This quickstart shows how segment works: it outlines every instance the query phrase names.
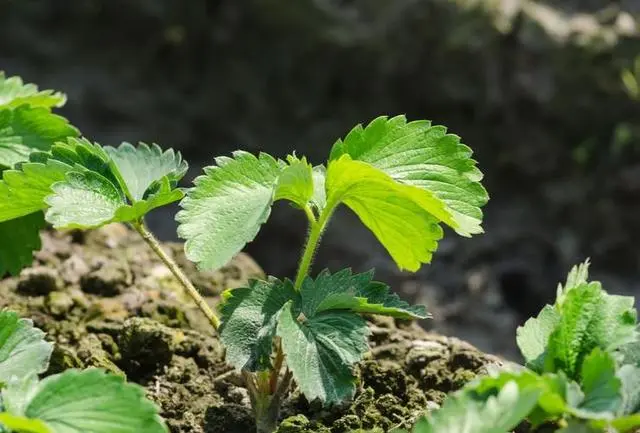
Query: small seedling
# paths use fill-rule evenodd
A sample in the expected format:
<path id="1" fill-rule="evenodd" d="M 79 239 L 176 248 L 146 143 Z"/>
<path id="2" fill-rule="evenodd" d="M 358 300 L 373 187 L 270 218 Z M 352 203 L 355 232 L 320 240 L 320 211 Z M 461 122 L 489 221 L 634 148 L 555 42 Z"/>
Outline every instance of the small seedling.
<path id="1" fill-rule="evenodd" d="M 428 317 L 425 307 L 413 307 L 392 294 L 385 284 L 374 281 L 372 271 L 356 275 L 347 269 L 333 273 L 325 270 L 314 278 L 309 275 L 314 254 L 332 216 L 340 204 L 350 208 L 377 237 L 399 267 L 413 272 L 430 261 L 443 234 L 442 223 L 464 236 L 481 233 L 482 206 L 489 200 L 470 149 L 443 127 L 424 121 L 407 122 L 404 116 L 379 117 L 365 127 L 358 126 L 334 144 L 326 165 L 312 166 L 305 158 L 290 154 L 283 161 L 264 153 L 253 155 L 239 150 L 230 157 L 220 157 L 195 180 L 195 187 L 185 191 L 176 187 L 188 167 L 176 151 L 162 151 L 157 145 L 103 147 L 78 136 L 77 130 L 48 110 L 64 101 L 62 96 L 23 85 L 17 78 L 1 79 L 0 96 L 0 145 L 6 149 L 0 156 L 0 164 L 11 167 L 3 172 L 0 188 L 0 273 L 15 273 L 31 262 L 32 251 L 39 247 L 38 231 L 46 222 L 59 229 L 90 229 L 114 222 L 128 223 L 137 230 L 183 285 L 219 333 L 227 353 L 227 362 L 243 373 L 255 413 L 258 433 L 271 433 L 276 427 L 280 405 L 293 380 L 308 399 L 331 404 L 352 397 L 357 386 L 353 368 L 367 350 L 368 327 L 361 314 L 378 314 L 407 319 Z M 147 229 L 142 219 L 150 210 L 183 199 L 177 218 L 187 257 L 204 269 L 219 269 L 256 236 L 276 200 L 287 200 L 307 217 L 311 229 L 294 279 L 253 280 L 247 287 L 224 292 L 219 319 L 176 264 Z"/>
<path id="2" fill-rule="evenodd" d="M 631 432 L 640 428 L 640 340 L 633 297 L 607 294 L 599 282 L 588 282 L 588 261 L 573 268 L 564 286 L 559 284 L 555 304 L 545 306 L 537 317 L 528 320 L 517 332 L 517 343 L 526 362 L 526 367 L 492 372 L 489 376 L 480 378 L 448 398 L 441 409 L 420 420 L 413 429 L 414 433 L 472 432 L 477 433 L 509 433 L 526 419 L 533 428 L 546 424 L 547 430 L 562 433 Z"/>

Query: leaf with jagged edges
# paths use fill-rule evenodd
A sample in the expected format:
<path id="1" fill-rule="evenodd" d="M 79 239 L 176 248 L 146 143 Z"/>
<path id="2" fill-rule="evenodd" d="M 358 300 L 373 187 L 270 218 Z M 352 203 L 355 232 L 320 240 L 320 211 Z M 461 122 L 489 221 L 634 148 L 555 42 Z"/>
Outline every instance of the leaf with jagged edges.
<path id="1" fill-rule="evenodd" d="M 622 385 L 622 404 L 618 414 L 621 415 L 628 415 L 640 412 L 640 367 L 635 365 L 627 364 L 619 368 L 616 374 Z"/>
<path id="2" fill-rule="evenodd" d="M 0 222 L 0 278 L 6 274 L 16 275 L 24 268 L 32 264 L 34 251 L 40 250 L 41 246 L 40 230 L 46 226 L 42 212 L 35 212 L 35 213 L 17 218 L 9 221 Z"/>
<path id="3" fill-rule="evenodd" d="M 579 286 L 588 282 L 590 262 L 587 258 L 583 263 L 573 266 L 568 275 L 564 287 L 562 284 L 558 284 L 556 296 L 556 305 L 561 305 L 567 292 Z"/>
<path id="4" fill-rule="evenodd" d="M 382 171 L 364 162 L 352 160 L 349 156 L 345 155 L 329 164 L 326 175 L 327 207 L 330 208 L 342 203 L 349 207 L 374 234 L 387 250 L 400 269 L 415 271 L 424 263 L 430 263 L 433 253 L 437 248 L 437 242 L 442 238 L 443 232 L 434 213 L 446 212 L 440 200 L 433 196 L 428 197 L 423 190 L 413 186 L 398 183 Z M 432 214 L 424 209 L 428 206 L 435 210 Z"/>
<path id="5" fill-rule="evenodd" d="M 64 181 L 66 174 L 73 168 L 66 164 L 55 160 L 50 160 L 45 163 L 37 163 L 31 162 L 21 164 L 20 169 L 6 170 L 1 174 L 0 187 L 0 222 L 6 221 L 24 216 L 46 209 L 47 205 L 44 200 L 52 192 L 51 188 L 54 183 Z"/>
<path id="6" fill-rule="evenodd" d="M 66 96 L 62 93 L 51 90 L 39 90 L 35 84 L 24 83 L 22 79 L 18 76 L 6 77 L 4 72 L 0 70 L 0 109 L 5 108 L 13 108 L 21 105 L 26 104 L 36 107 L 43 107 L 50 108 L 63 106 L 66 101 Z"/>
<path id="7" fill-rule="evenodd" d="M 318 399 L 329 404 L 340 402 L 354 395 L 356 379 L 353 374 L 353 365 L 361 360 L 368 347 L 367 340 L 369 332 L 365 321 L 357 314 L 347 311 L 334 310 L 322 312 L 312 317 L 306 317 L 295 305 L 293 301 L 289 301 L 280 314 L 276 333 L 280 337 L 287 364 L 303 394 L 310 400 Z"/>
<path id="8" fill-rule="evenodd" d="M 185 240 L 185 249 L 187 257 L 198 264 L 201 269 L 216 269 L 224 265 L 257 235 L 261 225 L 268 219 L 274 199 L 274 191 L 280 174 L 284 168 L 284 163 L 275 159 L 268 154 L 262 153 L 257 157 L 244 151 L 235 151 L 232 157 L 217 157 L 215 166 L 205 167 L 204 174 L 194 180 L 195 188 L 191 189 L 181 203 L 182 209 L 175 218 L 179 222 L 178 235 Z"/>
<path id="9" fill-rule="evenodd" d="M 145 143 L 141 143 L 136 147 L 124 141 L 118 148 L 105 147 L 105 151 L 110 157 L 115 167 L 114 172 L 122 189 L 132 202 L 142 201 L 146 197 L 146 193 L 153 184 L 166 178 L 173 187 L 187 173 L 188 165 L 182 158 L 181 154 L 171 149 L 164 151 L 155 143 L 150 146 Z"/>
<path id="10" fill-rule="evenodd" d="M 488 202 L 488 194 L 480 182 L 483 177 L 471 156 L 472 152 L 470 148 L 460 142 L 460 137 L 448 133 L 444 126 L 434 126 L 428 121 L 417 121 L 407 122 L 405 116 L 386 117 L 381 115 L 364 128 L 360 125 L 356 126 L 345 138 L 336 142 L 331 150 L 330 163 L 346 154 L 355 160 L 365 162 L 381 170 L 398 183 L 417 187 L 429 196 L 434 196 L 444 204 L 447 217 L 433 215 L 462 235 L 467 236 L 482 232 L 481 223 L 483 216 L 480 208 Z M 433 211 L 425 207 L 428 212 Z"/>
<path id="11" fill-rule="evenodd" d="M 288 166 L 284 167 L 278 178 L 277 184 L 275 190 L 274 200 L 278 200 L 285 199 L 290 201 L 298 207 L 303 209 L 311 201 L 314 195 L 314 179 L 313 168 L 304 157 L 300 159 L 294 155 L 287 155 Z"/>
<path id="12" fill-rule="evenodd" d="M 68 123 L 66 119 L 52 113 L 46 108 L 24 105 L 12 110 L 8 109 L 0 110 L 0 166 L 11 167 L 20 162 L 28 161 L 30 153 L 35 150 L 48 151 L 55 142 L 79 135 L 79 131 Z"/>
<path id="13" fill-rule="evenodd" d="M 52 344 L 46 341 L 44 332 L 33 326 L 33 321 L 26 319 L 22 319 L 14 312 L 3 310 L 0 313 L 0 384 L 7 385 L 13 378 L 21 379 L 32 374 L 39 374 L 46 371 L 53 348 Z"/>
<path id="14" fill-rule="evenodd" d="M 536 387 L 526 387 L 521 389 L 515 381 L 509 381 L 501 388 L 497 394 L 489 397 L 485 400 L 476 400 L 463 393 L 457 393 L 448 397 L 441 408 L 432 412 L 429 416 L 418 421 L 412 433 L 509 433 L 524 420 L 527 415 L 533 410 L 537 403 L 541 393 L 540 389 Z"/>
<path id="15" fill-rule="evenodd" d="M 553 306 L 546 305 L 541 311 L 537 317 L 528 319 L 523 326 L 518 327 L 516 340 L 519 348 L 526 362 L 526 366 L 532 370 L 541 373 L 544 369 L 544 359 L 546 355 L 549 338 L 560 322 L 560 314 Z"/>
<path id="16" fill-rule="evenodd" d="M 6 412 L 15 417 L 22 417 L 28 420 L 39 420 L 53 433 L 76 433 L 80 432 L 103 433 L 168 433 L 168 428 L 159 415 L 159 408 L 145 397 L 144 389 L 138 385 L 125 382 L 124 378 L 94 368 L 86 370 L 68 370 L 61 374 L 50 376 L 39 382 L 33 378 L 26 382 L 11 382 L 3 392 L 3 400 Z"/>
<path id="17" fill-rule="evenodd" d="M 394 293 L 390 292 L 389 286 L 380 282 L 373 281 L 373 271 L 354 275 L 349 268 L 332 274 L 327 270 L 322 271 L 315 279 L 308 277 L 303 281 L 300 291 L 301 297 L 301 308 L 304 315 L 310 317 L 322 312 L 332 310 L 349 310 L 357 313 L 370 314 L 376 314 L 408 319 L 423 319 L 428 317 L 424 306 L 411 306 L 406 302 L 402 300 Z"/>
<path id="18" fill-rule="evenodd" d="M 281 281 L 270 277 L 268 281 L 256 280 L 250 280 L 248 287 L 227 290 L 223 296 L 223 302 L 220 307 L 222 323 L 218 333 L 226 349 L 226 361 L 238 369 L 253 371 L 260 371 L 269 369 L 271 365 L 270 359 L 272 351 L 273 339 L 275 337 L 278 317 L 282 308 L 288 301 L 299 297 L 290 280 Z"/>

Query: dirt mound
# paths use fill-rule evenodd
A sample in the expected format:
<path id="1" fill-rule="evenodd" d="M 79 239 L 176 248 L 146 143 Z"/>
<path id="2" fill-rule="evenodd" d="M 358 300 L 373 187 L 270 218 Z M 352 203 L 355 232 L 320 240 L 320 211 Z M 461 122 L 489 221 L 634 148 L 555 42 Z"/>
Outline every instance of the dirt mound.
<path id="1" fill-rule="evenodd" d="M 169 273 L 136 234 L 118 224 L 93 232 L 47 233 L 43 234 L 43 248 L 32 267 L 23 271 L 20 276 L 0 280 L 0 308 L 7 307 L 29 317 L 57 343 L 49 373 L 55 373 L 68 368 L 98 366 L 146 387 L 148 396 L 159 404 L 172 432 L 245 433 L 254 429 L 248 395 L 238 374 L 224 364 L 224 350 L 218 338 Z M 427 409 L 437 407 L 447 392 L 457 389 L 481 372 L 486 364 L 500 361 L 459 340 L 427 333 L 416 325 L 387 318 L 373 317 L 370 321 L 370 352 L 358 367 L 359 385 L 355 399 L 340 406 L 324 408 L 316 402 L 309 402 L 295 390 L 285 403 L 280 433 L 339 433 L 361 428 L 380 428 L 386 431 L 395 426 L 406 426 Z M 167 248 L 185 268 L 212 306 L 222 289 L 242 285 L 249 278 L 262 276 L 262 271 L 248 256 L 241 254 L 219 272 L 199 272 L 183 258 L 181 244 L 166 244 Z"/>

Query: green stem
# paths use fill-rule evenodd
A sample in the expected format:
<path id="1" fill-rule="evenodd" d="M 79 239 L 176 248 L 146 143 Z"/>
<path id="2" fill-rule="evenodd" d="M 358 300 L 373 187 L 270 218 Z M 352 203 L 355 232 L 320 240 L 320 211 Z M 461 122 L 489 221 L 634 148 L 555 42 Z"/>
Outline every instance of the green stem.
<path id="1" fill-rule="evenodd" d="M 330 204 L 328 203 L 317 220 L 311 217 L 313 213 L 308 206 L 305 210 L 310 222 L 310 232 L 298 270 L 295 281 L 295 287 L 298 291 L 309 272 L 313 261 L 314 255 L 319 243 L 320 239 L 333 212 L 335 210 L 336 204 Z"/>
<path id="2" fill-rule="evenodd" d="M 132 223 L 133 227 L 168 268 L 184 288 L 207 318 L 216 331 L 220 325 L 220 320 L 209 306 L 189 279 L 178 265 L 162 248 L 159 242 L 147 228 L 143 222 Z"/>

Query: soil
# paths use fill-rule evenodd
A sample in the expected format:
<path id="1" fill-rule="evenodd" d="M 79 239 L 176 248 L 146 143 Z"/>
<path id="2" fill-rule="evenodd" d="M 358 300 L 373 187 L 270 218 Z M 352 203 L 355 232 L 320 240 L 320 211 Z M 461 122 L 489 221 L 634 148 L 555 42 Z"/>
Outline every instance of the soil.
<path id="1" fill-rule="evenodd" d="M 248 395 L 238 374 L 224 363 L 224 348 L 205 319 L 186 296 L 163 265 L 156 259 L 137 235 L 121 225 L 112 225 L 93 232 L 43 233 L 43 250 L 37 254 L 35 264 L 17 276 L 0 280 L 0 308 L 6 307 L 32 319 L 56 344 L 48 375 L 70 368 L 100 367 L 144 386 L 149 397 L 161 407 L 161 412 L 173 433 L 245 433 L 254 429 Z M 463 341 L 426 332 L 416 324 L 387 318 L 371 317 L 371 350 L 357 369 L 359 384 L 354 401 L 326 409 L 316 402 L 309 402 L 294 389 L 284 405 L 279 433 L 338 433 L 361 429 L 387 431 L 397 426 L 409 427 L 416 417 L 442 403 L 446 393 L 457 389 L 483 371 L 488 364 L 502 363 L 498 358 L 484 354 Z M 183 257 L 181 244 L 169 242 L 166 247 L 184 267 L 199 289 L 213 306 L 222 289 L 240 286 L 250 278 L 263 276 L 260 268 L 248 255 L 240 254 L 227 266 L 217 272 L 199 272 Z"/>

